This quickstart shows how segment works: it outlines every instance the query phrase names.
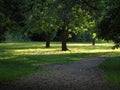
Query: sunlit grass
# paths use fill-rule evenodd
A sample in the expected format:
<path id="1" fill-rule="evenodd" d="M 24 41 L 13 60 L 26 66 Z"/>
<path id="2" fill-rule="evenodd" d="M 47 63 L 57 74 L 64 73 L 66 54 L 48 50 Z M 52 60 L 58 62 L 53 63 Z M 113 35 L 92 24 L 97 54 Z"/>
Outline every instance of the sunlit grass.
<path id="1" fill-rule="evenodd" d="M 12 43 L 8 43 L 7 47 L 5 44 L 7 50 L 3 53 L 10 53 L 14 55 L 48 55 L 53 54 L 51 55 L 56 54 L 63 54 L 67 53 L 65 54 L 76 53 L 98 53 L 100 52 L 105 53 L 109 52 L 107 53 L 112 52 L 119 52 L 120 50 L 113 50 L 110 48 L 114 45 L 112 43 L 108 44 L 107 43 L 103 44 L 98 44 L 95 46 L 90 45 L 92 44 L 83 44 L 77 43 L 79 44 L 69 43 L 68 46 L 70 50 L 68 51 L 64 51 L 66 52 L 61 51 L 61 47 L 60 43 L 52 43 L 51 48 L 45 48 L 43 43 L 26 43 L 26 46 L 24 42 L 23 45 L 20 43 L 14 43 L 16 44 Z M 4 45 L 3 43 L 2 45 Z M 12 44 L 12 48 L 11 46 Z"/>
<path id="2" fill-rule="evenodd" d="M 45 64 L 56 63 L 58 64 L 69 63 L 73 61 L 80 60 L 81 58 L 95 56 L 103 55 L 107 55 L 111 57 L 114 56 L 119 56 L 120 52 L 120 49 L 116 50 L 112 50 L 111 48 L 113 45 L 113 43 L 104 43 L 100 44 L 100 43 L 93 46 L 92 45 L 87 43 L 88 44 L 82 43 L 68 43 L 68 45 L 69 51 L 61 51 L 61 43 L 59 42 L 52 42 L 51 44 L 51 48 L 45 48 L 45 42 L 25 42 L 21 43 L 0 43 L 0 81 L 2 80 L 6 80 L 15 79 L 28 74 L 36 72 L 39 68 L 40 71 L 41 67 L 36 66 L 39 64 Z"/>

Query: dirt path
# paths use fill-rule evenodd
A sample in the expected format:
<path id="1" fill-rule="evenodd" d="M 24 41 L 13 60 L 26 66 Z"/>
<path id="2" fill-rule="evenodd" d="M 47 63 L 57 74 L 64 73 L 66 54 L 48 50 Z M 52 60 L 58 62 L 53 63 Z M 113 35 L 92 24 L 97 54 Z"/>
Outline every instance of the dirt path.
<path id="1" fill-rule="evenodd" d="M 95 57 L 91 58 L 86 58 L 82 60 L 69 64 L 57 65 L 44 65 L 42 66 L 46 69 L 44 71 L 40 72 L 38 72 L 35 74 L 26 78 L 20 80 L 9 86 L 9 85 L 5 87 L 1 88 L 0 89 L 1 90 L 118 90 L 114 88 L 113 87 L 113 86 L 104 81 L 104 76 L 102 72 L 96 69 L 96 66 L 103 62 L 106 59 L 103 57 Z"/>

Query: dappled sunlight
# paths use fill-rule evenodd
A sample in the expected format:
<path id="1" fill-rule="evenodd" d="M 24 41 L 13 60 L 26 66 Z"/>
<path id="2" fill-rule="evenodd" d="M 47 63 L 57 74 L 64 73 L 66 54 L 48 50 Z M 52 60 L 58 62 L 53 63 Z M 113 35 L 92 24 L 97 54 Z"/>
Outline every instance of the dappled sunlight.
<path id="1" fill-rule="evenodd" d="M 99 56 L 105 54 L 103 55 L 115 56 L 119 56 L 120 54 L 120 49 L 111 50 L 113 49 L 111 49 L 112 45 L 113 44 L 97 44 L 94 46 L 90 45 L 92 44 L 74 43 L 68 43 L 68 46 L 69 50 L 67 51 L 62 51 L 61 48 L 61 43 L 52 42 L 50 48 L 45 48 L 45 43 L 43 42 L 27 42 L 23 43 L 1 43 L 0 46 L 0 70 L 4 72 L 0 72 L 0 78 L 5 80 L 6 76 L 9 80 L 14 79 L 10 77 L 14 77 L 15 79 L 19 76 L 25 75 L 31 73 L 32 73 L 39 69 L 41 70 L 41 67 L 38 68 L 36 65 L 53 64 L 66 64 L 70 63 L 74 61 L 78 61 L 82 58 L 88 57 Z M 9 78 L 8 76 L 9 73 Z M 10 74 L 9 72 L 10 70 Z"/>
<path id="2" fill-rule="evenodd" d="M 44 48 L 45 47 L 45 43 L 43 42 L 32 42 L 34 43 L 30 42 L 22 42 L 24 43 L 20 42 L 22 43 L 0 43 L 0 49 L 9 49 L 7 50 L 16 49 L 31 49 Z"/>
<path id="3" fill-rule="evenodd" d="M 70 51 L 64 51 L 64 52 L 58 49 L 59 50 L 55 49 L 25 49 L 21 50 L 12 50 L 10 51 L 14 54 L 12 55 L 48 55 L 53 54 L 51 55 L 56 54 L 64 54 L 62 53 L 66 54 L 64 53 L 70 53 Z"/>
<path id="4" fill-rule="evenodd" d="M 5 60 L 8 59 L 6 60 L 11 59 L 16 57 L 14 56 L 7 56 L 5 57 L 0 57 L 0 60 Z"/>
<path id="5" fill-rule="evenodd" d="M 94 46 L 93 46 L 90 44 L 73 43 L 68 43 L 68 46 L 69 50 L 67 51 L 61 51 L 61 44 L 59 43 L 55 43 L 55 42 L 51 44 L 51 48 L 45 48 L 45 47 L 40 45 L 40 43 L 27 43 L 27 45 L 24 44 L 26 43 L 20 43 L 20 46 L 18 42 L 19 47 L 19 49 L 17 45 L 15 48 L 13 43 L 11 44 L 9 44 L 8 42 L 7 47 L 9 47 L 9 45 L 13 45 L 14 48 L 10 47 L 10 49 L 7 48 L 3 53 L 5 54 L 9 53 L 7 54 L 18 55 L 53 55 L 64 54 L 79 53 L 109 53 L 114 52 L 112 53 L 116 52 L 120 52 L 120 49 L 113 50 L 110 48 L 114 45 L 112 43 L 108 44 L 109 43 L 97 44 Z M 16 43 L 15 44 L 16 46 Z M 43 46 L 43 43 L 42 44 Z"/>
<path id="6" fill-rule="evenodd" d="M 51 44 L 51 48 L 45 48 L 44 45 L 43 41 L 42 43 L 41 43 L 34 42 L 30 43 L 17 43 L 17 45 L 13 43 L 12 44 L 8 43 L 4 44 L 0 44 L 2 48 L 0 48 L 2 50 L 0 51 L 2 54 L 0 56 L 0 60 L 7 60 L 20 61 L 24 61 L 28 63 L 32 63 L 32 62 L 36 63 L 40 62 L 39 63 L 58 62 L 63 62 L 65 59 L 65 62 L 68 61 L 78 60 L 83 57 L 94 56 L 102 55 L 102 54 L 106 55 L 105 54 L 110 56 L 119 55 L 120 51 L 120 49 L 118 49 L 112 50 L 111 48 L 113 44 L 111 43 L 96 44 L 95 46 L 90 45 L 92 44 L 76 43 L 68 43 L 68 46 L 69 50 L 67 51 L 61 51 L 61 44 L 57 42 L 58 43 L 52 42 Z M 62 60 L 59 59 L 62 58 Z M 19 45 L 19 49 L 18 47 Z"/>

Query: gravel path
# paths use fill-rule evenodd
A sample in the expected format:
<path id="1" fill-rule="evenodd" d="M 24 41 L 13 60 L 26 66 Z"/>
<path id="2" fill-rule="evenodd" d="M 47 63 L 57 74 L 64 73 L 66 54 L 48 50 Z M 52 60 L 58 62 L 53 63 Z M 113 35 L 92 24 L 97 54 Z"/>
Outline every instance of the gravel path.
<path id="1" fill-rule="evenodd" d="M 1 90 L 118 90 L 111 85 L 104 81 L 104 76 L 102 72 L 96 69 L 96 66 L 103 62 L 106 59 L 103 57 L 94 57 L 92 58 L 86 58 L 79 61 L 77 61 L 73 63 L 69 64 L 57 65 L 58 64 L 50 65 L 43 65 L 44 69 L 45 67 L 44 71 L 35 73 L 35 74 L 26 78 L 21 79 L 17 81 L 13 84 L 9 85 L 9 84 L 5 86 L 3 85 L 0 89 Z"/>

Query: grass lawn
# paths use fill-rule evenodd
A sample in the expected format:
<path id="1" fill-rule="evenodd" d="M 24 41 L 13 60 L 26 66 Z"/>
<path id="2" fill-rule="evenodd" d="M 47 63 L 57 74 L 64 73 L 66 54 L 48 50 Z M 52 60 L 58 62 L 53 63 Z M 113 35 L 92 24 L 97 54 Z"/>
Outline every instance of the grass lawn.
<path id="1" fill-rule="evenodd" d="M 67 51 L 61 51 L 61 43 L 57 42 L 52 42 L 51 44 L 51 48 L 45 48 L 45 42 L 23 42 L 19 43 L 0 43 L 0 82 L 14 80 L 19 78 L 23 76 L 24 76 L 37 72 L 37 70 L 42 70 L 42 68 L 37 66 L 36 64 L 45 64 L 58 63 L 56 64 L 70 63 L 73 61 L 80 60 L 81 58 L 95 56 L 103 55 L 107 55 L 111 57 L 111 58 L 115 56 L 119 56 L 120 52 L 120 49 L 116 50 L 112 50 L 111 48 L 113 45 L 112 43 L 106 44 L 108 43 L 104 43 L 100 44 L 101 43 L 96 44 L 96 46 L 92 46 L 91 44 L 77 43 L 68 43 L 68 48 L 71 50 Z M 118 59 L 117 61 L 119 61 Z M 119 57 L 118 58 L 119 60 Z"/>
<path id="2" fill-rule="evenodd" d="M 98 67 L 103 70 L 104 70 L 104 71 L 106 75 L 106 80 L 119 87 L 120 89 L 120 56 L 115 56 L 117 57 L 110 57 Z"/>

